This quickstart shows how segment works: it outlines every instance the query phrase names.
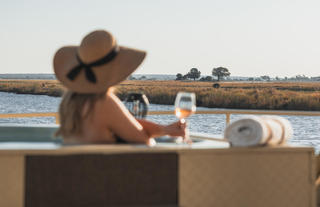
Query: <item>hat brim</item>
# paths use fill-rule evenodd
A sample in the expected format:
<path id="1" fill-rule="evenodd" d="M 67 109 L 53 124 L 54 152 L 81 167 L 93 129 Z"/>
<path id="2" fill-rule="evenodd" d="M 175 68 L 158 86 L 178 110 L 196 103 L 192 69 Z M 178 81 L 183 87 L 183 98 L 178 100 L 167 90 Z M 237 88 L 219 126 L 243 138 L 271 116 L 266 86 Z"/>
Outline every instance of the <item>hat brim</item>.
<path id="1" fill-rule="evenodd" d="M 117 84 L 121 82 L 126 79 L 129 75 L 135 71 L 142 62 L 146 56 L 146 52 L 139 50 L 120 46 L 120 49 L 117 55 L 112 61 L 100 66 L 92 67 L 92 70 L 95 75 L 97 80 L 95 84 L 87 80 L 85 75 L 85 71 L 83 70 L 78 74 L 74 80 L 70 80 L 67 75 L 71 70 L 79 64 L 76 57 L 77 53 L 79 47 L 75 46 L 67 46 L 69 47 L 64 47 L 58 50 L 54 58 L 54 71 L 58 80 L 62 82 L 65 87 L 72 91 L 80 93 L 96 93 L 105 92 L 108 88 Z"/>

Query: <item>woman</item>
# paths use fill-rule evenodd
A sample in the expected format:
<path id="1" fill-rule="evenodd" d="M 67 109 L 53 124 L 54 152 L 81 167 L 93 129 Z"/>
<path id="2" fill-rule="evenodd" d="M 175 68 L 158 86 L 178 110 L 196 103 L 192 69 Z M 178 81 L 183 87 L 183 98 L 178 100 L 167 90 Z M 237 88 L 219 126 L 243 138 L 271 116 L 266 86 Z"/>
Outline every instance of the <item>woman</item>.
<path id="1" fill-rule="evenodd" d="M 112 87 L 127 78 L 142 62 L 146 54 L 144 51 L 138 50 L 117 45 L 115 39 L 109 32 L 100 30 L 89 34 L 84 38 L 79 46 L 69 46 L 63 47 L 56 52 L 54 59 L 54 69 L 56 76 L 68 90 L 63 97 L 59 110 L 60 120 L 60 128 L 56 134 L 63 136 L 66 142 L 101 143 L 130 142 L 128 143 L 145 143 L 151 146 L 154 142 L 153 137 L 163 136 L 164 135 L 185 137 L 186 127 L 185 123 L 179 121 L 166 126 L 143 120 L 136 120 L 129 112 L 122 103 L 113 93 Z"/>

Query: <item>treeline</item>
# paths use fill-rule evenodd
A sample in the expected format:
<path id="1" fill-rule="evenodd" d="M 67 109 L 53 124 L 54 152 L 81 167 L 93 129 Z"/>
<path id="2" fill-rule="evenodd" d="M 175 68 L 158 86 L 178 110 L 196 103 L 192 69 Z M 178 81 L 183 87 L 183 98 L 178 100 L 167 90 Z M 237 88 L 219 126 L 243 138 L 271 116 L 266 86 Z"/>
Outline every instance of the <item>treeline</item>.
<path id="1" fill-rule="evenodd" d="M 320 81 L 320 76 L 313 77 L 309 77 L 304 75 L 296 75 L 292 77 L 284 77 L 282 78 L 277 76 L 273 77 L 271 77 L 267 75 L 262 75 L 264 76 L 256 77 L 250 77 L 245 80 L 250 81 L 268 81 L 266 82 L 273 81 L 306 81 Z"/>
<path id="2" fill-rule="evenodd" d="M 212 71 L 212 76 L 202 76 L 201 78 L 201 71 L 196 68 L 191 68 L 189 72 L 185 74 L 184 75 L 180 73 L 176 74 L 176 80 L 189 80 L 210 81 L 219 81 L 223 80 L 228 77 L 230 77 L 231 74 L 227 68 L 223 67 L 219 67 L 217 68 L 213 68 Z M 263 75 L 259 77 L 234 77 L 228 78 L 228 80 L 235 81 L 262 81 L 266 82 L 275 81 L 296 82 L 320 81 L 320 76 L 313 77 L 309 77 L 305 75 L 297 75 L 290 77 L 280 77 L 278 76 L 272 77 L 268 75 Z"/>
<path id="3" fill-rule="evenodd" d="M 191 79 L 196 80 L 200 78 L 200 81 L 211 81 L 215 80 L 219 81 L 224 79 L 225 77 L 229 77 L 231 74 L 227 68 L 223 67 L 219 67 L 217 68 L 213 68 L 212 71 L 212 76 L 209 76 L 201 77 L 201 71 L 196 68 L 191 68 L 189 72 L 187 74 L 183 75 L 180 73 L 179 72 L 176 76 L 176 80 L 186 80 Z M 217 79 L 214 78 L 216 77 Z"/>

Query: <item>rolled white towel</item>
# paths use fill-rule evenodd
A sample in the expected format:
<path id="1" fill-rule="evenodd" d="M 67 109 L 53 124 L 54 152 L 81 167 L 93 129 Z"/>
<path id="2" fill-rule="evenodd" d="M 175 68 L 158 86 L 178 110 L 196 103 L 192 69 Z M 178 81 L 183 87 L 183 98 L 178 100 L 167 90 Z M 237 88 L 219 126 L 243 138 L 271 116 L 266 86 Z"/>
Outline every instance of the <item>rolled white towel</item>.
<path id="1" fill-rule="evenodd" d="M 252 146 L 268 144 L 279 144 L 283 143 L 287 139 L 291 137 L 293 133 L 291 132 L 293 131 L 291 125 L 289 121 L 281 117 L 275 116 L 252 116 L 244 118 L 235 121 L 227 126 L 224 133 L 224 137 L 229 140 L 232 146 Z"/>
<path id="2" fill-rule="evenodd" d="M 269 139 L 271 135 L 270 131 L 263 118 L 256 116 L 251 116 L 249 117 L 243 118 L 233 122 L 227 126 L 224 133 L 224 137 L 229 140 L 232 146 L 252 146 L 264 143 Z"/>
<path id="3" fill-rule="evenodd" d="M 274 145 L 275 144 L 280 144 L 284 143 L 293 136 L 293 129 L 290 122 L 286 119 L 282 117 L 278 116 L 262 116 L 262 117 L 266 122 L 267 126 L 268 124 L 272 134 L 272 136 L 271 138 L 268 142 L 268 144 Z"/>

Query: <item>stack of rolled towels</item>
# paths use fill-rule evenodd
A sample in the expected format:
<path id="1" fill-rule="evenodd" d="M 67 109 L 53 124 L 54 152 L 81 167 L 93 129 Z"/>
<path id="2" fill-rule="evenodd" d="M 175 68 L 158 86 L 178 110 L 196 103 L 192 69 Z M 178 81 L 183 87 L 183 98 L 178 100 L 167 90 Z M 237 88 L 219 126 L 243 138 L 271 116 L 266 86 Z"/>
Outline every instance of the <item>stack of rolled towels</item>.
<path id="1" fill-rule="evenodd" d="M 250 146 L 276 145 L 280 145 L 285 143 L 288 139 L 292 137 L 293 133 L 292 127 L 289 121 L 283 117 L 277 116 L 247 116 L 249 117 L 242 118 L 238 120 L 233 122 L 227 126 L 224 133 L 224 137 L 230 142 L 231 146 L 237 146 L 241 147 Z"/>

